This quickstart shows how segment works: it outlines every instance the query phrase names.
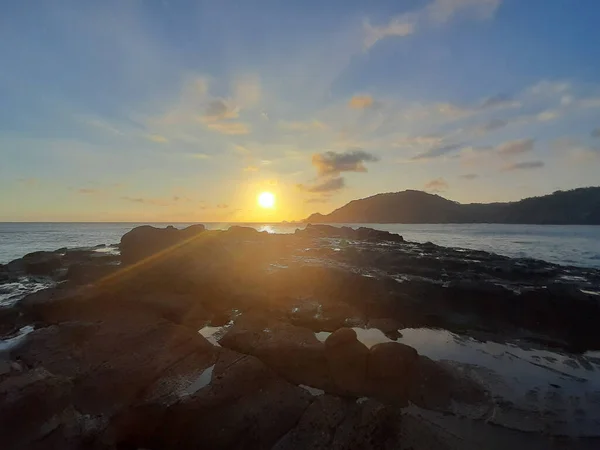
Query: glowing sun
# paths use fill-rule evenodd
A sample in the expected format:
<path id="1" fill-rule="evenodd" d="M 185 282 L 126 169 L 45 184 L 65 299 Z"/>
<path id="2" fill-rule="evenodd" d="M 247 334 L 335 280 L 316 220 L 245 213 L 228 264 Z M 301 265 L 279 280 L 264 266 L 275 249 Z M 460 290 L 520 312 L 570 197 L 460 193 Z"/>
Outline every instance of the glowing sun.
<path id="1" fill-rule="evenodd" d="M 257 200 L 258 205 L 263 208 L 273 208 L 275 205 L 275 196 L 273 193 L 269 192 L 263 192 L 258 195 Z"/>

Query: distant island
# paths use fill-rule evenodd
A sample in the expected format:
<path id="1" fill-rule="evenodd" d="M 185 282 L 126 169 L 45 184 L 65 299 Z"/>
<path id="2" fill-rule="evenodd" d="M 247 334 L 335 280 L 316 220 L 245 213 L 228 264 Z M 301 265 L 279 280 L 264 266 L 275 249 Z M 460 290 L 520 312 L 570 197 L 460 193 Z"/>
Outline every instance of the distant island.
<path id="1" fill-rule="evenodd" d="M 487 223 L 532 224 L 589 225 L 600 225 L 600 187 L 589 187 L 557 192 L 539 197 L 533 197 L 514 202 L 482 204 L 478 203 L 464 204 L 449 200 L 437 195 L 415 190 L 409 190 L 393 193 L 384 193 L 358 200 L 354 200 L 326 215 L 315 213 L 303 221 L 307 223 Z"/>

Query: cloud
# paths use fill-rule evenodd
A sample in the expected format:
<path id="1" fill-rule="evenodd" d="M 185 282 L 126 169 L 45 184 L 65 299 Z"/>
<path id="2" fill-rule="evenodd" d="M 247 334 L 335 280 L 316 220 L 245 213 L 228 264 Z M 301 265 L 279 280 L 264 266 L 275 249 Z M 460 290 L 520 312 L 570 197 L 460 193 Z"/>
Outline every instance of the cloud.
<path id="1" fill-rule="evenodd" d="M 591 132 L 591 136 L 595 138 L 600 138 L 600 127 L 595 129 Z"/>
<path id="2" fill-rule="evenodd" d="M 121 199 L 127 201 L 135 203 L 147 204 L 157 206 L 169 206 L 170 203 L 163 200 L 157 199 L 137 197 L 123 196 L 122 195 Z"/>
<path id="3" fill-rule="evenodd" d="M 503 156 L 511 156 L 525 153 L 533 150 L 535 142 L 534 139 L 521 139 L 507 142 L 500 145 L 496 147 L 497 153 Z"/>
<path id="4" fill-rule="evenodd" d="M 158 143 L 168 143 L 168 139 L 165 137 L 161 135 L 155 134 L 151 135 L 148 135 L 147 138 L 148 139 L 151 141 Z"/>
<path id="5" fill-rule="evenodd" d="M 314 154 L 312 158 L 312 164 L 317 170 L 319 176 L 336 175 L 342 172 L 367 172 L 364 162 L 377 162 L 379 158 L 363 150 L 357 149 L 342 153 L 338 153 L 330 151 L 320 154 Z"/>
<path id="6" fill-rule="evenodd" d="M 249 134 L 251 131 L 250 127 L 248 124 L 241 122 L 215 122 L 213 123 L 208 123 L 207 126 L 210 130 L 215 131 L 222 134 L 231 135 L 240 135 Z"/>
<path id="7" fill-rule="evenodd" d="M 600 108 L 600 97 L 595 97 L 597 98 L 588 98 L 582 99 L 578 101 L 578 105 L 582 108 Z"/>
<path id="8" fill-rule="evenodd" d="M 409 160 L 413 161 L 425 161 L 437 158 L 445 155 L 451 152 L 460 148 L 464 144 L 452 144 L 448 145 L 435 147 L 431 149 L 421 153 L 414 156 Z"/>
<path id="9" fill-rule="evenodd" d="M 39 179 L 35 178 L 20 178 L 16 181 L 21 184 L 27 187 L 35 187 L 39 186 L 40 183 Z"/>
<path id="10" fill-rule="evenodd" d="M 413 34 L 416 30 L 417 25 L 415 15 L 411 14 L 405 14 L 392 19 L 388 24 L 379 26 L 374 26 L 367 19 L 364 23 L 364 34 L 365 32 L 364 45 L 365 49 L 369 49 L 379 41 L 387 37 L 404 37 Z"/>
<path id="11" fill-rule="evenodd" d="M 330 198 L 325 196 L 322 196 L 318 197 L 313 197 L 306 200 L 305 201 L 306 204 L 317 204 L 328 203 L 330 200 Z"/>
<path id="12" fill-rule="evenodd" d="M 98 189 L 88 188 L 81 188 L 76 190 L 76 192 L 80 194 L 96 194 L 102 192 Z"/>
<path id="13" fill-rule="evenodd" d="M 246 75 L 236 80 L 234 87 L 234 97 L 236 102 L 244 107 L 249 108 L 256 106 L 260 103 L 262 96 L 262 88 L 260 80 L 258 76 Z"/>
<path id="14" fill-rule="evenodd" d="M 561 137 L 563 138 L 558 138 L 551 142 L 551 146 L 552 150 L 562 155 L 566 155 L 576 161 L 583 162 L 589 161 L 591 157 L 594 161 L 600 154 L 600 146 L 595 147 L 587 144 L 580 139 L 569 137 Z"/>
<path id="15" fill-rule="evenodd" d="M 229 208 L 229 205 L 227 204 L 218 204 L 217 203 L 216 208 L 221 209 L 225 209 Z"/>
<path id="16" fill-rule="evenodd" d="M 529 88 L 529 92 L 534 95 L 539 96 L 554 96 L 562 94 L 570 90 L 572 86 L 567 82 L 559 82 L 553 81 L 543 80 Z"/>
<path id="17" fill-rule="evenodd" d="M 255 166 L 250 165 L 243 168 L 242 170 L 246 172 L 255 172 L 259 170 L 259 168 Z"/>
<path id="18" fill-rule="evenodd" d="M 491 120 L 485 124 L 478 127 L 477 128 L 477 132 L 480 133 L 485 134 L 503 128 L 507 126 L 509 122 L 507 120 L 499 119 L 493 119 Z"/>
<path id="19" fill-rule="evenodd" d="M 369 95 L 354 95 L 350 100 L 348 104 L 350 108 L 357 109 L 367 109 L 373 107 L 375 104 L 374 99 Z"/>
<path id="20" fill-rule="evenodd" d="M 222 99 L 217 99 L 210 102 L 207 107 L 204 116 L 205 120 L 213 121 L 220 120 L 236 118 L 239 116 L 239 108 L 233 106 L 229 104 L 226 100 Z"/>
<path id="21" fill-rule="evenodd" d="M 105 121 L 98 118 L 88 117 L 84 117 L 80 119 L 83 123 L 87 125 L 110 133 L 116 135 L 121 136 L 125 134 L 113 125 Z"/>
<path id="22" fill-rule="evenodd" d="M 545 165 L 543 161 L 528 161 L 526 162 L 516 163 L 510 164 L 504 167 L 503 169 L 504 171 L 525 170 L 536 169 L 541 168 Z"/>
<path id="23" fill-rule="evenodd" d="M 441 178 L 434 179 L 425 184 L 424 187 L 425 190 L 431 192 L 442 192 L 448 189 L 449 188 L 449 184 L 447 183 L 445 179 L 440 177 Z"/>
<path id="24" fill-rule="evenodd" d="M 299 189 L 303 190 L 307 192 L 316 193 L 321 193 L 328 192 L 337 191 L 345 187 L 345 181 L 343 177 L 336 177 L 332 178 L 319 182 L 315 184 L 308 186 L 301 184 L 297 185 Z"/>
<path id="25" fill-rule="evenodd" d="M 442 23 L 447 22 L 452 19 L 456 15 L 462 12 L 470 14 L 474 18 L 482 20 L 488 19 L 492 17 L 501 4 L 502 0 L 435 0 L 428 5 L 426 9 L 429 17 L 432 21 Z"/>
<path id="26" fill-rule="evenodd" d="M 477 20 L 491 19 L 503 0 L 433 0 L 424 8 L 411 12 L 402 14 L 392 18 L 386 25 L 372 25 L 370 21 L 366 20 L 363 25 L 364 37 L 364 49 L 369 49 L 382 39 L 389 37 L 405 37 L 413 34 L 420 30 L 424 30 L 440 24 L 448 22 L 460 13 Z"/>
<path id="27" fill-rule="evenodd" d="M 187 156 L 194 159 L 210 159 L 211 157 L 210 155 L 202 153 L 188 153 Z"/>
<path id="28" fill-rule="evenodd" d="M 186 197 L 177 196 L 173 196 L 169 198 L 148 198 L 140 197 L 122 196 L 121 199 L 122 200 L 134 203 L 138 203 L 148 205 L 166 207 L 181 203 L 182 202 L 191 202 L 192 200 Z"/>
<path id="29" fill-rule="evenodd" d="M 329 128 L 323 123 L 317 120 L 305 122 L 299 121 L 280 121 L 278 125 L 280 129 L 291 131 L 301 132 L 318 131 L 323 131 Z"/>
<path id="30" fill-rule="evenodd" d="M 559 117 L 560 115 L 559 111 L 553 110 L 548 110 L 540 112 L 537 116 L 537 120 L 541 122 L 550 121 L 555 119 Z"/>
<path id="31" fill-rule="evenodd" d="M 479 177 L 477 176 L 479 175 L 472 173 L 468 173 L 470 174 L 466 174 L 460 175 L 461 180 L 462 179 L 469 180 L 473 180 Z"/>
<path id="32" fill-rule="evenodd" d="M 480 106 L 481 109 L 487 109 L 510 108 L 515 108 L 521 106 L 521 102 L 513 99 L 509 96 L 505 94 L 497 94 L 497 95 L 484 99 Z"/>

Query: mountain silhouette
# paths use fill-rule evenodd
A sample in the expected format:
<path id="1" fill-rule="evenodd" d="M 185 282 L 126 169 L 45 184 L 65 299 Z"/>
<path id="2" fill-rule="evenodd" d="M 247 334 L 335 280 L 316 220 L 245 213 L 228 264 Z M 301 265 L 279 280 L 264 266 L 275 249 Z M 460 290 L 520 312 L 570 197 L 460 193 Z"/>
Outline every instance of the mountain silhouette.
<path id="1" fill-rule="evenodd" d="M 437 195 L 415 190 L 409 190 L 393 193 L 384 193 L 358 200 L 354 200 L 326 215 L 315 213 L 303 221 L 310 223 L 496 223 L 529 224 L 563 224 L 600 225 L 600 187 L 588 187 L 565 191 L 557 191 L 551 194 L 539 197 L 533 197 L 513 202 L 483 204 L 479 203 L 463 204 L 449 200 Z"/>

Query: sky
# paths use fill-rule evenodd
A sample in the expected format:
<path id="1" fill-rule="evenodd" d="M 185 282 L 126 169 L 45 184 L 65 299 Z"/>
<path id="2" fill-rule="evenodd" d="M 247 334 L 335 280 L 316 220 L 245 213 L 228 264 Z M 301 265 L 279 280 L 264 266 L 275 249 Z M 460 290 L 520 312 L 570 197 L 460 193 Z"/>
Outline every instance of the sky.
<path id="1" fill-rule="evenodd" d="M 507 201 L 600 183 L 600 2 L 596 0 L 252 0 L 57 0 L 45 2 L 22 0 L 0 4 L 0 221 L 258 222 L 302 219 L 314 212 L 328 213 L 353 199 L 408 189 L 426 190 L 463 203 Z M 276 195 L 276 208 L 260 208 L 255 198 L 264 191 Z"/>

